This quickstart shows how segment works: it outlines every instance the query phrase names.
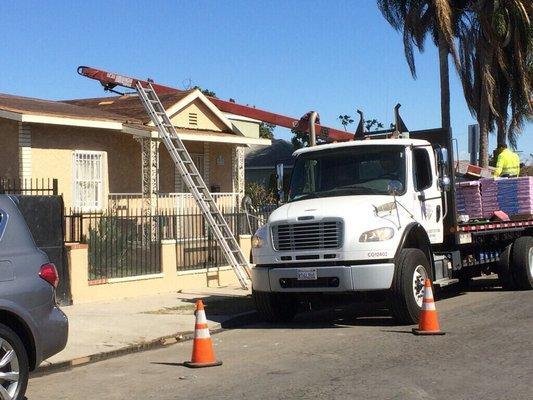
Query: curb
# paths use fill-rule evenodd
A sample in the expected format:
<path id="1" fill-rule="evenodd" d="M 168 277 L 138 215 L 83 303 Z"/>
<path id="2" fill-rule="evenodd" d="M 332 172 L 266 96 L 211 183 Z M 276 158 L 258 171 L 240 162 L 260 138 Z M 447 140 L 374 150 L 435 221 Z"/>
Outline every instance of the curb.
<path id="1" fill-rule="evenodd" d="M 188 341 L 193 339 L 194 335 L 194 331 L 185 331 L 162 337 L 150 341 L 132 345 L 107 352 L 103 352 L 66 361 L 40 366 L 34 371 L 30 373 L 30 378 L 40 377 L 54 373 L 63 371 L 101 361 L 129 354 L 166 347 L 178 343 Z M 259 321 L 258 315 L 256 311 L 248 311 L 233 316 L 222 323 L 217 323 L 215 328 L 210 330 L 210 334 L 216 334 L 229 329 L 232 329 Z"/>

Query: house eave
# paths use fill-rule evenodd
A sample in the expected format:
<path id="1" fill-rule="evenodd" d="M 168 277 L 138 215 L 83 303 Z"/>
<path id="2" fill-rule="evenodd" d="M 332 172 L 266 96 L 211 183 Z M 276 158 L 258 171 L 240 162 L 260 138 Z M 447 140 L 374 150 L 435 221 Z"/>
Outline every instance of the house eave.
<path id="1" fill-rule="evenodd" d="M 29 123 L 59 125 L 81 127 L 95 128 L 115 130 L 122 130 L 123 126 L 121 122 L 112 121 L 94 120 L 75 118 L 64 116 L 38 115 L 39 114 L 20 113 L 4 110 L 0 110 L 0 118 L 8 119 L 20 122 Z"/>

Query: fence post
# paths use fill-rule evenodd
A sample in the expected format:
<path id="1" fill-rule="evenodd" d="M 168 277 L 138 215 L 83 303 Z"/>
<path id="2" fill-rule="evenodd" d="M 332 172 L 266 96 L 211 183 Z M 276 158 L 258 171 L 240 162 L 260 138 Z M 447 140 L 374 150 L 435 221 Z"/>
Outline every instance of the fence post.
<path id="1" fill-rule="evenodd" d="M 52 185 L 53 195 L 56 196 L 58 195 L 58 179 L 54 178 L 52 181 Z"/>

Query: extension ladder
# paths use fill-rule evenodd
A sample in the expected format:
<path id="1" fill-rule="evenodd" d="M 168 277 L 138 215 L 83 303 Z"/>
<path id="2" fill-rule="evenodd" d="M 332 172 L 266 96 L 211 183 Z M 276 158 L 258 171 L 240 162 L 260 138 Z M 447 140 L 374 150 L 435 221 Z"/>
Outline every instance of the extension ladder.
<path id="1" fill-rule="evenodd" d="M 185 184 L 194 198 L 217 241 L 227 261 L 233 269 L 243 289 L 247 289 L 251 275 L 249 264 L 229 226 L 216 204 L 185 146 L 179 137 L 151 83 L 145 87 L 138 81 L 135 86 L 144 107 L 158 131 L 160 136 L 177 168 Z"/>

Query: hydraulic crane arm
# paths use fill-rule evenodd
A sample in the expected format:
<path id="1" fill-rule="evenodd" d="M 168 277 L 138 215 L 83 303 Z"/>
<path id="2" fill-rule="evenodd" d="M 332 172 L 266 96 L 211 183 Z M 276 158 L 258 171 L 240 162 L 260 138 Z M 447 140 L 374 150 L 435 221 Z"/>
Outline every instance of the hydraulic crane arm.
<path id="1" fill-rule="evenodd" d="M 214 97 L 209 97 L 210 101 L 221 111 L 247 117 L 278 126 L 297 130 L 302 132 L 309 133 L 309 125 L 308 121 L 310 113 L 308 113 L 299 119 L 243 105 L 228 101 L 221 100 Z M 158 94 L 163 94 L 180 92 L 180 90 L 155 83 L 149 80 L 142 80 L 121 75 L 81 65 L 78 69 L 78 73 L 83 76 L 100 81 L 106 90 L 112 90 L 118 86 L 135 89 L 137 84 L 139 84 L 146 88 L 149 82 Z M 330 141 L 346 141 L 353 140 L 354 136 L 347 132 L 332 128 L 320 125 L 318 119 L 315 125 L 315 129 L 318 135 Z"/>

